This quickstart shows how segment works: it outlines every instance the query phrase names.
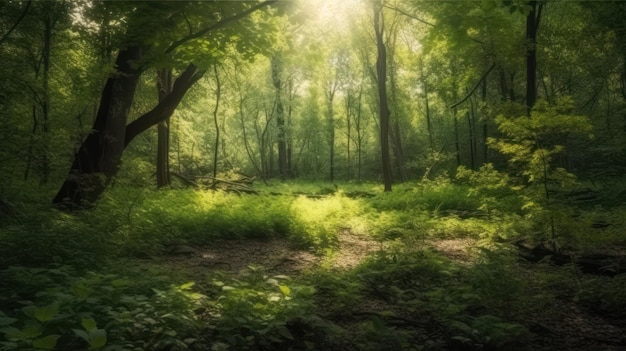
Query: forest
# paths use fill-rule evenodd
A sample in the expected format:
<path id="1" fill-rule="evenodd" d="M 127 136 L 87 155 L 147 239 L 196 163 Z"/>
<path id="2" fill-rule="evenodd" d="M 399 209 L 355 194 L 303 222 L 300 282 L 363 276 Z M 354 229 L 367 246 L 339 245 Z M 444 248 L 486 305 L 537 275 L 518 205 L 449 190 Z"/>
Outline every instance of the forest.
<path id="1" fill-rule="evenodd" d="M 213 1 L 1 0 L 0 5 L 0 350 L 165 350 L 335 350 L 340 351 L 497 350 L 626 350 L 626 1 L 525 0 L 217 0 Z"/>

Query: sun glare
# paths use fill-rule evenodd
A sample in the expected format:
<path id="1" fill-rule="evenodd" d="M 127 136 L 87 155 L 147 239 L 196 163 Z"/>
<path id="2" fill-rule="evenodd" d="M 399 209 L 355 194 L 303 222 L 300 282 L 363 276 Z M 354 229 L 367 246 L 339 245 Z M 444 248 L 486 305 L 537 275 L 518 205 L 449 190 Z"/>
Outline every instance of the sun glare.
<path id="1" fill-rule="evenodd" d="M 359 13 L 363 2 L 362 0 L 302 0 L 303 5 L 310 14 L 317 24 L 324 28 L 346 29 L 344 27 L 355 15 Z"/>

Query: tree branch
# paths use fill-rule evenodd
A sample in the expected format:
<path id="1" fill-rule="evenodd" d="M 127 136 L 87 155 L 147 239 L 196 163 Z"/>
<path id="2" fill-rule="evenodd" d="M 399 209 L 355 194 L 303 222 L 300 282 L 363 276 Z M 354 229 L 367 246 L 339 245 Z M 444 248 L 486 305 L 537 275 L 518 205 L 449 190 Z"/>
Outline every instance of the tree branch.
<path id="1" fill-rule="evenodd" d="M 204 71 L 199 70 L 195 65 L 190 64 L 186 69 L 176 80 L 173 85 L 171 92 L 151 110 L 130 123 L 126 126 L 125 147 L 138 135 L 153 126 L 171 116 L 174 111 L 186 93 L 191 87 L 196 82 L 203 76 Z"/>
<path id="2" fill-rule="evenodd" d="M 274 3 L 278 2 L 278 0 L 267 0 L 237 14 L 219 21 L 210 26 L 204 28 L 195 33 L 190 34 L 172 43 L 165 51 L 166 54 L 169 54 L 181 45 L 193 39 L 201 37 L 209 32 L 223 27 L 234 21 L 241 19 L 261 8 L 268 6 Z"/>
<path id="3" fill-rule="evenodd" d="M 10 35 L 16 28 L 26 15 L 30 6 L 33 0 L 29 0 L 21 14 L 11 28 L 4 34 L 0 40 L 0 46 L 6 40 L 7 40 Z"/>
<path id="4" fill-rule="evenodd" d="M 427 21 L 417 17 L 416 16 L 405 11 L 397 7 L 393 7 L 389 5 L 384 4 L 383 7 L 393 10 L 410 18 L 427 25 L 430 26 L 435 27 L 435 25 Z"/>
<path id="5" fill-rule="evenodd" d="M 466 101 L 469 97 L 470 98 L 480 85 L 487 77 L 490 72 L 495 68 L 496 64 L 494 62 L 490 67 L 481 77 L 476 84 L 467 95 L 460 100 L 449 107 L 450 108 L 454 108 Z"/>

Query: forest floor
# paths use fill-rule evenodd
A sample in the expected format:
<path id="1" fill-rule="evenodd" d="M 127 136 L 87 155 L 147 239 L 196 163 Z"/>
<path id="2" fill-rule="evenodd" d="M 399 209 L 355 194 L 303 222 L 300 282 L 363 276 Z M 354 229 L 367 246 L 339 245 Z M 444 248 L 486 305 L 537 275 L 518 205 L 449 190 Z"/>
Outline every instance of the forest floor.
<path id="1" fill-rule="evenodd" d="M 196 247 L 183 253 L 166 255 L 156 260 L 158 265 L 167 265 L 175 271 L 185 272 L 195 279 L 206 277 L 207 273 L 218 270 L 234 277 L 239 275 L 251 266 L 263 267 L 268 274 L 281 275 L 297 278 L 307 274 L 321 267 L 337 272 L 344 272 L 356 268 L 368 257 L 383 249 L 384 244 L 367 236 L 356 234 L 347 229 L 340 231 L 338 247 L 332 254 L 322 257 L 304 249 L 294 247 L 287 239 L 256 240 L 219 240 L 202 247 Z M 566 288 L 554 285 L 555 297 L 550 306 L 543 306 L 550 312 L 526 315 L 519 322 L 531 331 L 532 336 L 527 347 L 531 350 L 567 350 L 571 351 L 598 350 L 614 351 L 626 349 L 626 320 L 622 318 L 613 318 L 596 313 L 575 303 L 573 294 Z M 341 316 L 323 310 L 324 303 L 317 304 L 321 316 L 326 315 L 345 330 L 358 330 L 359 323 L 384 311 L 392 311 L 398 308 L 387 301 L 372 296 Z M 469 238 L 431 239 L 425 242 L 425 247 L 438 253 L 463 266 L 471 266 L 473 258 L 471 253 L 477 241 Z M 416 321 L 414 316 L 398 317 L 408 323 L 399 323 L 397 328 L 411 328 L 424 335 L 424 340 L 431 340 L 440 337 L 441 327 L 431 319 Z M 531 291 L 544 288 L 537 282 L 546 269 L 551 270 L 564 268 L 520 262 L 519 269 Z M 350 349 L 351 341 L 345 339 L 346 349 Z M 598 283 L 602 284 L 604 277 L 598 277 Z M 396 311 L 401 316 L 403 311 Z M 359 337 L 355 331 L 355 338 Z"/>

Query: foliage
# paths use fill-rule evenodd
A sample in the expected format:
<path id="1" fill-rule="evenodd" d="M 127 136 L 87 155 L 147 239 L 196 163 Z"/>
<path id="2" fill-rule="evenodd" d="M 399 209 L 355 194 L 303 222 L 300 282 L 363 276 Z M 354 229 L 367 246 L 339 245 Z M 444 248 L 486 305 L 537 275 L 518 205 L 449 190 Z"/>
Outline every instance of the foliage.
<path id="1" fill-rule="evenodd" d="M 616 318 L 622 318 L 626 309 L 626 278 L 624 274 L 616 276 L 612 279 L 605 279 L 600 277 L 587 279 L 581 285 L 576 295 L 575 300 L 580 304 L 591 309 Z"/>
<path id="2" fill-rule="evenodd" d="M 305 348 L 322 341 L 323 336 L 329 332 L 328 327 L 324 322 L 312 315 L 312 297 L 315 291 L 311 286 L 294 283 L 289 277 L 280 275 L 274 276 L 267 275 L 261 267 L 250 266 L 244 275 L 236 279 L 227 279 L 217 276 L 213 277 L 211 283 L 216 289 L 215 298 L 207 301 L 206 306 L 212 341 L 212 350 L 268 350 L 285 349 L 291 347 L 282 345 L 300 345 Z"/>
<path id="3" fill-rule="evenodd" d="M 2 330 L 5 340 L 1 345 L 3 350 L 57 349 L 98 349 L 111 350 L 164 349 L 186 350 L 196 343 L 201 324 L 195 312 L 203 296 L 191 290 L 192 285 L 154 287 L 145 291 L 136 290 L 137 285 L 130 278 L 112 274 L 90 273 L 80 277 L 71 267 L 59 266 L 58 268 L 46 270 L 41 269 L 13 268 L 1 271 L 2 278 L 7 284 L 3 289 L 0 305 L 5 317 Z M 32 286 L 25 284 L 27 278 Z"/>

